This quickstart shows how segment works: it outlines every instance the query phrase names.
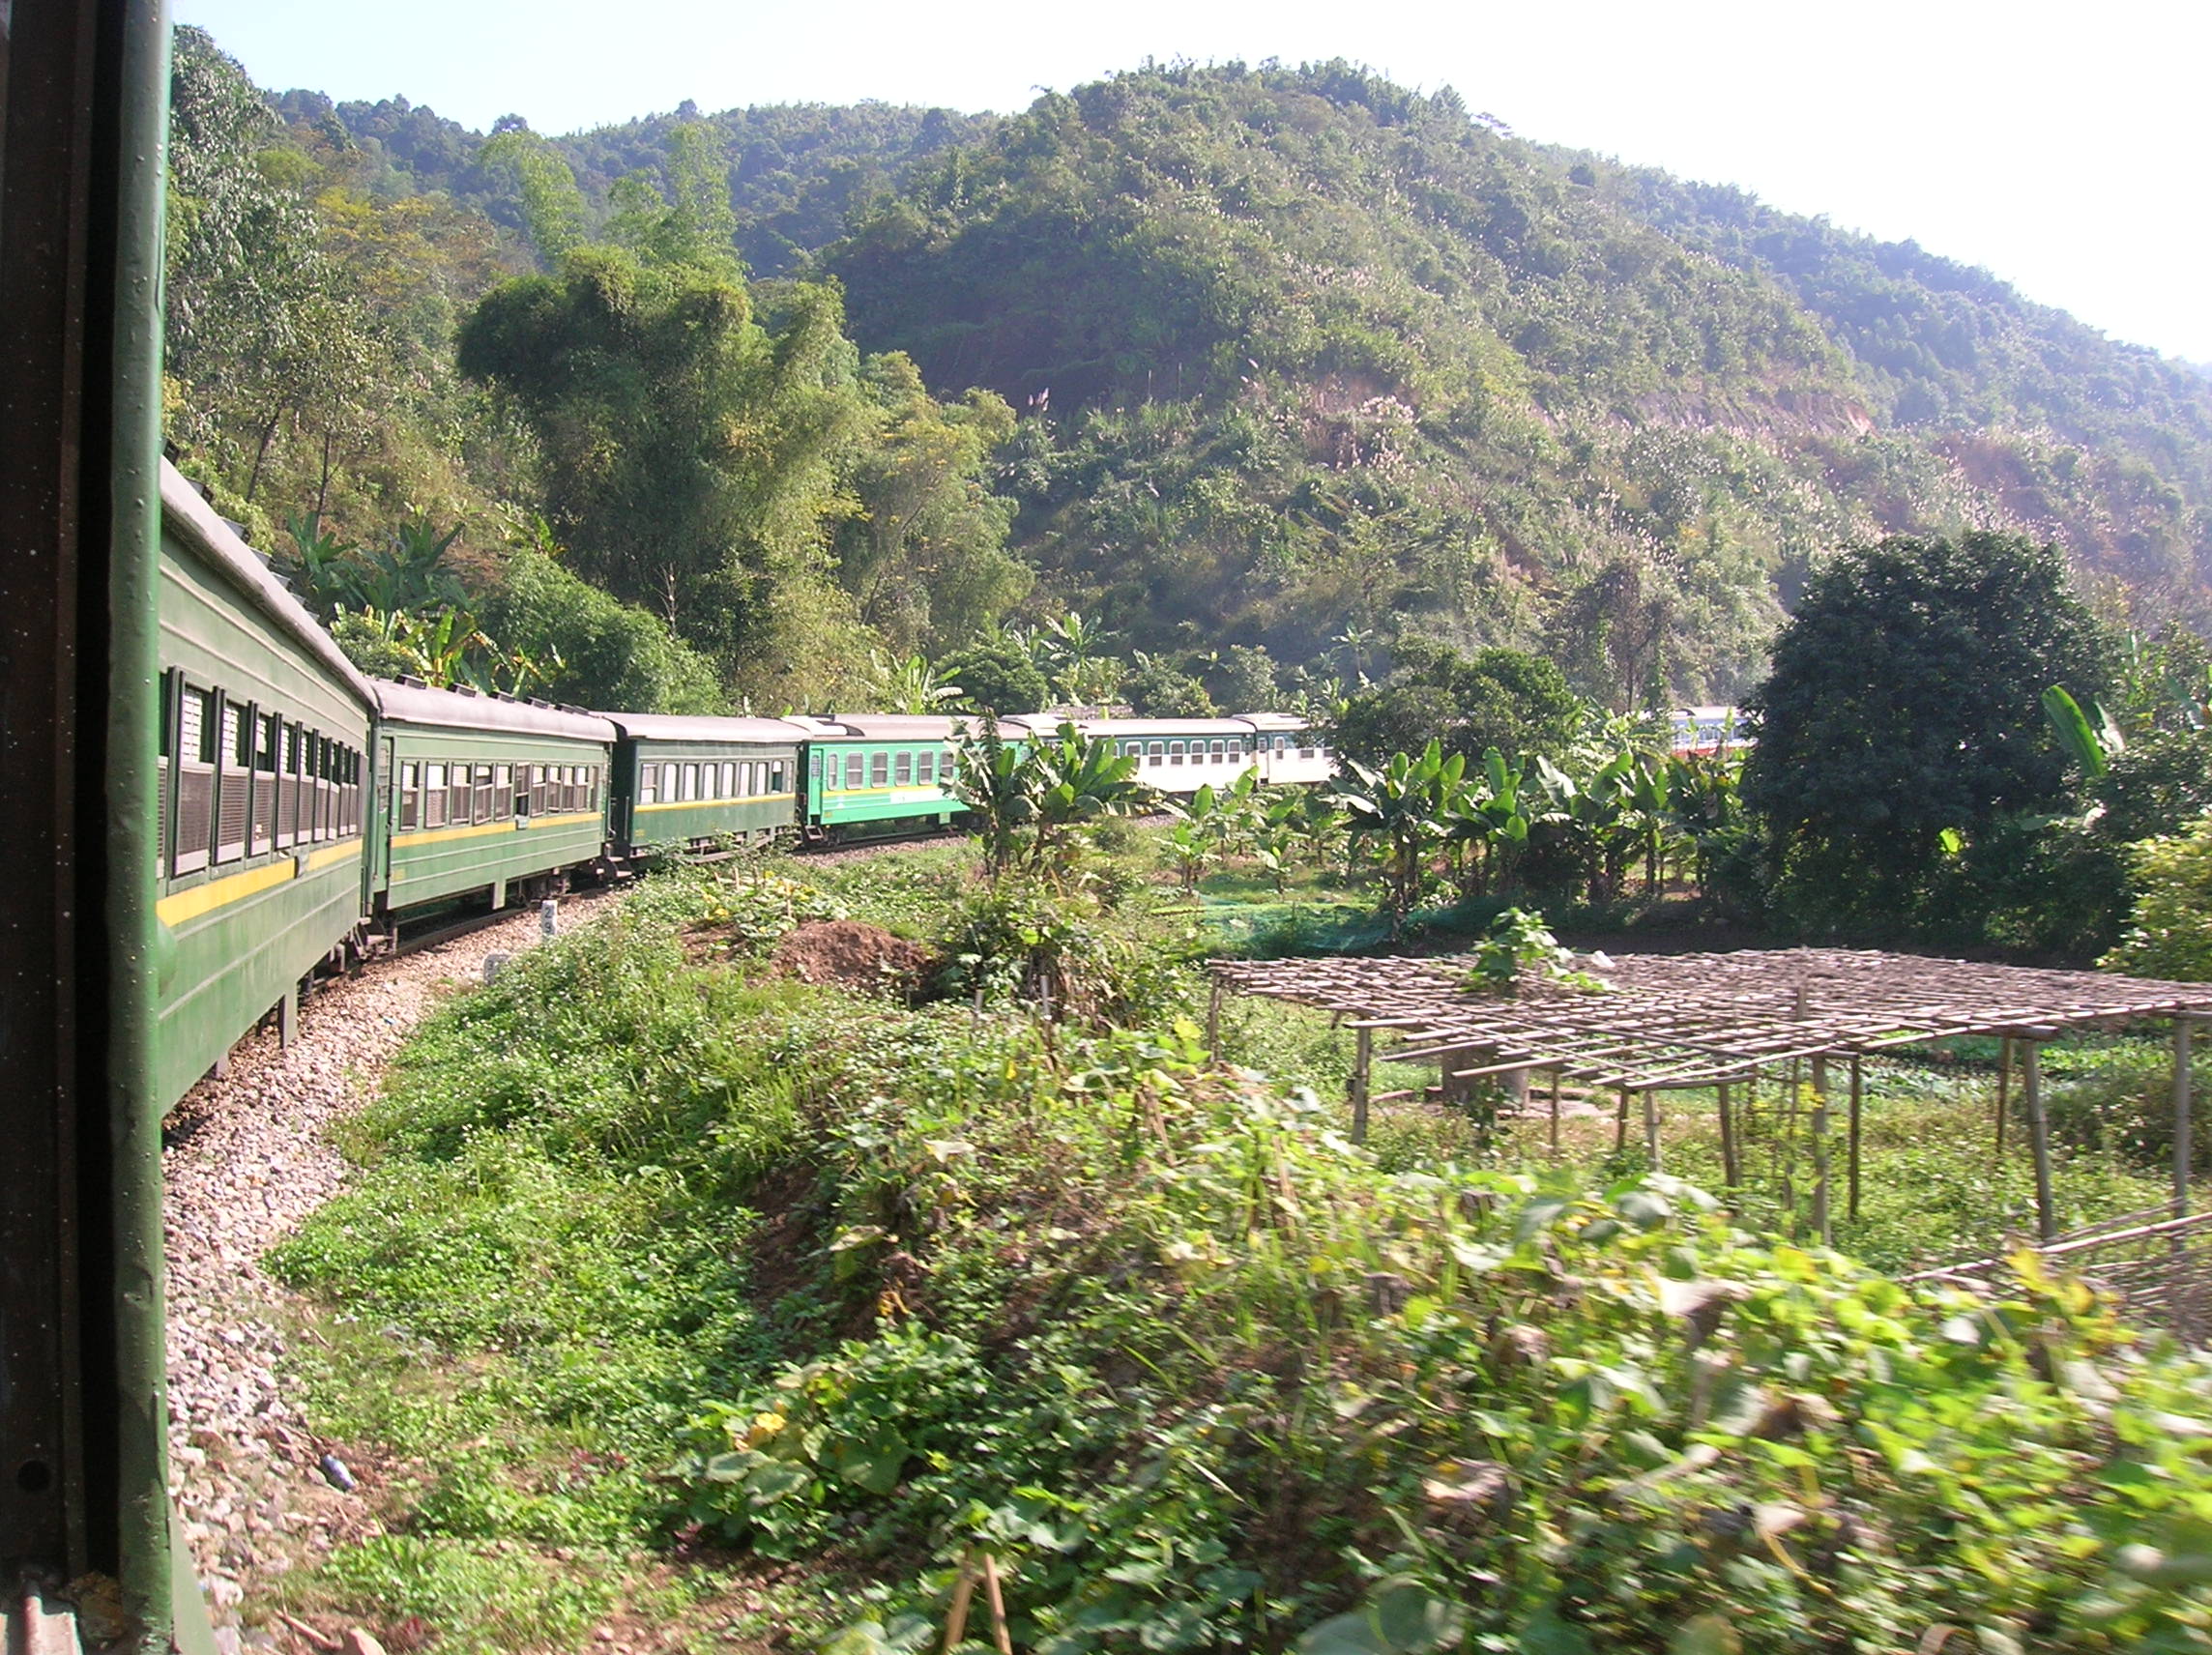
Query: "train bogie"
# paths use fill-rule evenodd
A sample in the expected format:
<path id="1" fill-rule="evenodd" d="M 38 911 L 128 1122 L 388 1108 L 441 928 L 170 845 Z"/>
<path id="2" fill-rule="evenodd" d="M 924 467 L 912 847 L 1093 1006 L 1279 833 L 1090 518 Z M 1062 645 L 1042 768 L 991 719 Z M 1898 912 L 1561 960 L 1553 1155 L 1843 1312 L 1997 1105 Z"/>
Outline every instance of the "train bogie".
<path id="1" fill-rule="evenodd" d="M 313 621 L 183 478 L 164 466 L 159 589 L 160 656 L 156 887 L 157 1066 L 160 1105 L 169 1105 L 354 932 L 363 920 L 373 690 Z"/>
<path id="2" fill-rule="evenodd" d="M 497 908 L 519 889 L 600 861 L 608 852 L 607 810 L 616 731 L 606 720 L 526 702 L 405 684 L 380 683 L 379 801 L 388 821 L 371 879 L 379 911 L 388 915 L 451 898 L 485 893 Z"/>

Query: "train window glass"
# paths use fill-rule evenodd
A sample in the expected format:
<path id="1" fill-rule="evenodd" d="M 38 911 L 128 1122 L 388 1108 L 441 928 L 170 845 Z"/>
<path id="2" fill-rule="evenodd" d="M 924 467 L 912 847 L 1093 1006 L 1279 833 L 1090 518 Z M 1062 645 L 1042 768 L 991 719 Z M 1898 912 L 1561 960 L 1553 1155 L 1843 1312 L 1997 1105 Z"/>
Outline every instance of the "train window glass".
<path id="1" fill-rule="evenodd" d="M 422 797 L 421 826 L 427 828 L 438 828 L 446 823 L 448 811 L 445 768 L 440 764 L 428 763 L 423 765 L 422 772 Z"/>
<path id="2" fill-rule="evenodd" d="M 281 721 L 275 715 L 264 715 L 255 711 L 240 733 L 245 751 L 241 763 L 249 765 L 253 772 L 249 780 L 250 799 L 249 838 L 247 856 L 265 855 L 273 848 L 277 786 L 275 770 Z"/>
<path id="3" fill-rule="evenodd" d="M 208 864 L 214 795 L 213 761 L 213 692 L 189 685 L 184 688 L 179 713 L 178 746 L 179 756 L 178 801 L 172 858 L 173 873 L 182 874 L 204 868 Z"/>
<path id="4" fill-rule="evenodd" d="M 917 757 L 916 780 L 917 785 L 928 786 L 935 784 L 935 775 L 936 754 L 934 750 L 921 752 Z"/>
<path id="5" fill-rule="evenodd" d="M 1219 763 L 1223 761 L 1226 751 L 1225 741 L 1221 740 L 1213 740 L 1210 743 L 1209 754 L 1214 763 Z"/>
<path id="6" fill-rule="evenodd" d="M 865 757 L 858 752 L 850 752 L 845 756 L 844 769 L 844 785 L 847 790 L 857 790 L 864 785 Z"/>
<path id="7" fill-rule="evenodd" d="M 879 751 L 869 755 L 869 782 L 872 787 L 883 787 L 888 785 L 888 769 L 889 754 Z"/>
<path id="8" fill-rule="evenodd" d="M 1184 763 L 1185 743 L 1179 740 L 1168 743 L 1169 755 L 1169 761 L 1171 765 L 1180 765 Z"/>
<path id="9" fill-rule="evenodd" d="M 739 797 L 741 791 L 739 783 L 739 767 L 737 762 L 733 761 L 722 764 L 722 796 L 726 798 Z M 751 769 L 747 766 L 748 775 Z"/>
<path id="10" fill-rule="evenodd" d="M 249 734 L 243 723 L 241 707 L 223 702 L 220 714 L 220 732 L 218 750 L 216 859 L 218 863 L 238 860 L 245 853 L 247 830 L 248 789 L 245 772 L 250 758 Z"/>
<path id="11" fill-rule="evenodd" d="M 728 797 L 729 789 L 724 785 L 723 776 L 725 768 L 717 763 L 705 763 L 702 768 L 702 796 L 709 798 L 719 799 Z"/>
<path id="12" fill-rule="evenodd" d="M 685 764 L 681 768 L 679 799 L 689 801 L 696 799 L 698 788 L 698 767 L 694 764 Z"/>
<path id="13" fill-rule="evenodd" d="M 484 764 L 473 767 L 473 820 L 480 822 L 488 822 L 494 819 L 494 773 L 492 765 Z"/>
<path id="14" fill-rule="evenodd" d="M 515 814 L 515 796 L 512 779 L 512 766 L 497 765 L 493 767 L 493 803 L 496 819 L 507 820 Z"/>
<path id="15" fill-rule="evenodd" d="M 809 772 L 812 779 L 819 780 L 823 774 L 823 754 L 818 750 L 813 750 L 810 755 L 810 768 Z"/>
<path id="16" fill-rule="evenodd" d="M 471 810 L 472 800 L 471 767 L 466 765 L 451 765 L 447 770 L 449 786 L 448 822 L 456 826 L 469 824 L 472 820 Z"/>
<path id="17" fill-rule="evenodd" d="M 1154 740 L 1150 743 L 1149 756 L 1155 765 L 1165 754 L 1165 742 Z"/>
<path id="18" fill-rule="evenodd" d="M 580 811 L 583 805 L 583 770 L 581 767 L 564 767 L 564 809 L 570 812 Z"/>
<path id="19" fill-rule="evenodd" d="M 421 826 L 421 765 L 409 762 L 401 768 L 401 784 L 399 813 L 399 826 L 401 829 L 413 829 Z"/>
<path id="20" fill-rule="evenodd" d="M 781 763 L 771 765 L 769 771 L 768 791 L 771 794 L 782 793 L 785 789 L 784 769 Z"/>
<path id="21" fill-rule="evenodd" d="M 893 780 L 895 785 L 905 787 L 913 784 L 913 770 L 914 755 L 910 752 L 902 751 L 895 755 L 895 760 Z"/>

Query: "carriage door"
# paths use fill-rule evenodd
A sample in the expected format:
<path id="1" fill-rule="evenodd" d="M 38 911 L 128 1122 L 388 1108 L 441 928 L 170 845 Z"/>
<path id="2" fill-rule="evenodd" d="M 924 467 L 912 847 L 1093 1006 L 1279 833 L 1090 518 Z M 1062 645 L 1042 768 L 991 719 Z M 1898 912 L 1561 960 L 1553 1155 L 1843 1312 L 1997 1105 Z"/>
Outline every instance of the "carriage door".
<path id="1" fill-rule="evenodd" d="M 381 803 L 371 844 L 369 860 L 371 893 L 389 888 L 392 838 L 400 822 L 401 773 L 395 759 L 393 738 L 384 737 L 379 743 L 379 785 L 377 791 Z"/>

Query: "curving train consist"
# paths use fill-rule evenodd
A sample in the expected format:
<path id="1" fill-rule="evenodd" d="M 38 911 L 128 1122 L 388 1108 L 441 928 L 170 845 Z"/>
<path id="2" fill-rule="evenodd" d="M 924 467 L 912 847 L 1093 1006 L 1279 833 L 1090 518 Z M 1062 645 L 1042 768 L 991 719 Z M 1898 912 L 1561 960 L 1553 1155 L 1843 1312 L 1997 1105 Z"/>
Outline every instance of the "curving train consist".
<path id="1" fill-rule="evenodd" d="M 535 898 L 664 852 L 781 839 L 831 839 L 949 824 L 963 808 L 950 787 L 955 719 L 920 716 L 682 717 L 604 713 L 364 679 L 292 595 L 178 473 L 162 466 L 160 572 L 160 697 L 156 862 L 157 1081 L 161 1107 L 173 1102 L 273 1007 L 288 1024 L 302 980 L 439 905 Z M 1139 760 L 1141 777 L 1161 793 L 1188 793 L 1256 767 L 1265 782 L 1325 780 L 1329 755 L 1299 718 L 1266 713 L 1208 719 L 1098 719 L 1083 727 Z M 999 721 L 1011 740 L 1050 737 L 1061 719 L 1037 713 Z"/>

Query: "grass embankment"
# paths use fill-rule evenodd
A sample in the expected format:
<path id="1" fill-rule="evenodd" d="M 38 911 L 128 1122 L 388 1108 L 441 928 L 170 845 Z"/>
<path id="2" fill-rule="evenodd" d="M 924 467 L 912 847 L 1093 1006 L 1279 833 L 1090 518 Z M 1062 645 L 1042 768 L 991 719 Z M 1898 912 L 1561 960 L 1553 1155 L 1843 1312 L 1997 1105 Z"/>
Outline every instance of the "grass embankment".
<path id="1" fill-rule="evenodd" d="M 365 1172 L 275 1261 L 329 1307 L 302 1372 L 325 1428 L 382 1452 L 393 1534 L 342 1552 L 300 1590 L 391 1627 L 416 1614 L 448 1649 L 575 1644 L 611 1619 L 638 1641 L 785 1640 L 912 1651 L 939 1640 L 961 1559 L 987 1553 L 1005 1573 L 1011 1640 L 1021 1651 L 1308 1647 L 1315 1655 L 1426 1649 L 1907 1649 L 1957 1625 L 1952 1649 L 2203 1647 L 2212 1637 L 2212 1370 L 2165 1347 L 2134 1345 L 2076 1289 L 2025 1281 L 1992 1302 L 1901 1288 L 1844 1260 L 1735 1233 L 1687 1185 L 1580 1170 L 1514 1171 L 1521 1138 L 1412 1108 L 1385 1115 L 1371 1151 L 1349 1147 L 1327 1103 L 1341 1048 L 1323 1021 L 1238 1008 L 1226 1039 L 1289 1084 L 1208 1067 L 1177 1003 L 1194 991 L 1187 918 L 1087 921 L 1110 1000 L 1158 1031 L 1050 1030 L 1004 1002 L 1005 957 L 1071 917 L 971 901 L 949 928 L 954 969 L 986 999 L 922 1005 L 766 978 L 762 951 L 796 916 L 845 910 L 917 933 L 943 928 L 962 858 L 943 850 L 737 888 L 671 879 L 591 931 L 538 951 L 434 1019 L 350 1141 Z M 1917 1101 L 1898 1083 L 1870 1114 L 1866 1248 L 1912 1257 L 2017 1195 L 2017 1168 L 1990 1183 L 1941 1085 Z M 2139 1198 L 2109 1150 L 2069 1166 L 2066 1189 L 2102 1188 L 2123 1208 Z M 1687 1110 L 1670 1127 L 1671 1165 L 1700 1166 Z M 1950 1178 L 1935 1224 L 1911 1194 Z M 991 1635 L 978 1592 L 969 1634 Z"/>

